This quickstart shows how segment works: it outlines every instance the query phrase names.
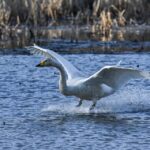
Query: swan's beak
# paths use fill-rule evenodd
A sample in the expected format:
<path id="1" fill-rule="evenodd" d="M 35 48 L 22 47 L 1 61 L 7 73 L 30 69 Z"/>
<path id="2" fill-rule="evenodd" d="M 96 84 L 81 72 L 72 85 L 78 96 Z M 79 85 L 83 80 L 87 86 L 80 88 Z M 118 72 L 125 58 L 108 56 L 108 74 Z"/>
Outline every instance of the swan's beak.
<path id="1" fill-rule="evenodd" d="M 40 62 L 40 63 L 35 66 L 37 67 L 44 67 L 45 65 L 45 61 L 44 61 Z"/>
<path id="2" fill-rule="evenodd" d="M 41 67 L 41 65 L 39 64 L 37 64 L 36 67 Z"/>

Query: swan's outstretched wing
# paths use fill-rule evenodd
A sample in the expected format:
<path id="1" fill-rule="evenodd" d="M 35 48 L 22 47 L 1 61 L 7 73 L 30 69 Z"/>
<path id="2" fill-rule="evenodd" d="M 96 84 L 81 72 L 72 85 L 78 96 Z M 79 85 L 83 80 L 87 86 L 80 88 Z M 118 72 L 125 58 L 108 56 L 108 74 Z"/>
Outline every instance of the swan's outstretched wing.
<path id="1" fill-rule="evenodd" d="M 114 66 L 107 66 L 105 67 L 104 67 L 99 71 L 94 74 L 88 78 L 86 82 L 89 83 L 102 83 L 106 84 L 111 87 L 115 89 L 117 89 L 121 87 L 123 85 L 128 81 L 131 79 L 145 78 L 149 78 L 150 80 L 150 73 L 148 72 L 141 71 L 134 69 L 120 67 Z"/>
<path id="2" fill-rule="evenodd" d="M 68 61 L 58 54 L 51 50 L 42 48 L 34 44 L 34 46 L 27 47 L 27 49 L 31 50 L 32 53 L 40 54 L 50 58 L 53 58 L 57 60 L 64 68 L 68 77 L 68 79 L 71 79 L 77 77 L 83 76 L 83 74 Z"/>

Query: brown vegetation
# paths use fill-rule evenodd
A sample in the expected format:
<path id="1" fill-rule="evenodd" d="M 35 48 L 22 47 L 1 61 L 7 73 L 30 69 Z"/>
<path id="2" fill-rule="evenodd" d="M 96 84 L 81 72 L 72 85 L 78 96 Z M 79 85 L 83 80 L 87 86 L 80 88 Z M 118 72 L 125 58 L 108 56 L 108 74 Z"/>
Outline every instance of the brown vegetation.
<path id="1" fill-rule="evenodd" d="M 91 35 L 94 35 L 102 41 L 111 41 L 114 37 L 114 30 L 119 29 L 119 27 L 124 27 L 127 25 L 150 24 L 150 0 L 0 0 L 0 48 L 9 47 L 19 47 L 27 45 L 37 41 L 37 37 L 41 37 L 41 34 L 39 35 L 38 27 L 44 26 L 46 27 L 58 25 L 63 24 L 71 24 L 72 34 L 73 35 L 69 35 L 72 42 L 74 39 L 72 36 L 76 35 L 75 41 L 78 41 L 78 25 L 85 24 L 91 25 L 89 29 Z M 124 32 L 121 30 L 117 32 L 117 39 L 124 40 Z M 63 37 L 59 32 L 59 37 Z M 52 37 L 52 33 L 48 34 Z M 44 35 L 47 35 L 45 32 Z"/>
<path id="2" fill-rule="evenodd" d="M 124 26 L 126 22 L 127 23 L 145 23 L 149 24 L 150 22 L 150 16 L 149 18 L 150 10 L 150 1 L 148 0 L 110 0 L 112 1 L 104 0 L 0 0 L 0 23 L 1 25 L 5 24 L 14 25 L 22 24 L 35 25 L 48 25 L 57 21 L 60 19 L 67 19 L 74 18 L 81 21 L 81 19 L 83 24 L 87 21 L 92 21 L 90 22 L 96 21 L 101 14 L 105 12 L 106 14 L 109 12 L 112 19 L 116 21 L 117 25 L 122 26 Z"/>

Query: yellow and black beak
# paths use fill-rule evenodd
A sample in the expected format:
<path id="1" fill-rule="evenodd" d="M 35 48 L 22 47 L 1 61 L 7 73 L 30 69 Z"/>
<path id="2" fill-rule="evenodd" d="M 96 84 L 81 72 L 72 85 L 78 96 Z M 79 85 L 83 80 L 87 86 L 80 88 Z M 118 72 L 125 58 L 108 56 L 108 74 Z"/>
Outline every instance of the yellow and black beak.
<path id="1" fill-rule="evenodd" d="M 35 66 L 37 67 L 44 67 L 45 65 L 45 61 L 41 61 L 40 63 Z"/>

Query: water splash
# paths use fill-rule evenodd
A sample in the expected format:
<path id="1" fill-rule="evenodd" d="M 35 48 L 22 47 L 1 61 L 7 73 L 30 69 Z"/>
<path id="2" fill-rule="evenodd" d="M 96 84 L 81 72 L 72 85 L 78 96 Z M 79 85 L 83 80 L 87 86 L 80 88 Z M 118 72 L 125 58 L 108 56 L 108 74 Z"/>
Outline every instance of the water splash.
<path id="1" fill-rule="evenodd" d="M 94 110 L 89 110 L 91 103 L 87 101 L 85 101 L 83 105 L 80 107 L 76 107 L 74 102 L 69 104 L 67 103 L 61 104 L 51 105 L 47 107 L 42 109 L 42 112 L 50 112 L 62 114 L 88 114 L 95 113 L 93 114 L 114 113 L 128 113 L 143 112 L 150 111 L 150 106 L 149 95 L 148 91 L 140 90 L 141 89 L 136 89 L 130 90 L 132 89 L 128 89 L 124 91 L 119 91 L 119 92 L 111 96 L 104 98 L 100 101 L 98 101 L 97 106 Z"/>
<path id="2" fill-rule="evenodd" d="M 90 111 L 88 107 L 76 107 L 75 105 L 71 104 L 68 105 L 68 104 L 64 105 L 51 105 L 46 108 L 42 109 L 42 111 L 54 112 L 66 114 L 86 114 L 90 113 Z"/>

